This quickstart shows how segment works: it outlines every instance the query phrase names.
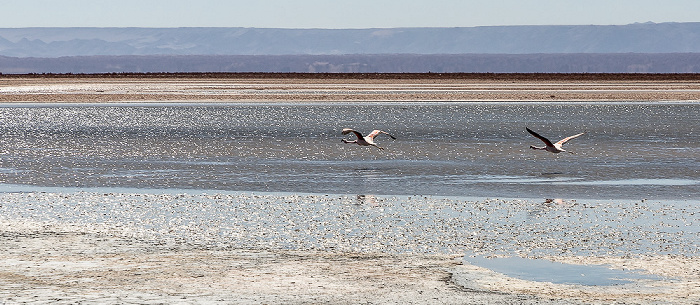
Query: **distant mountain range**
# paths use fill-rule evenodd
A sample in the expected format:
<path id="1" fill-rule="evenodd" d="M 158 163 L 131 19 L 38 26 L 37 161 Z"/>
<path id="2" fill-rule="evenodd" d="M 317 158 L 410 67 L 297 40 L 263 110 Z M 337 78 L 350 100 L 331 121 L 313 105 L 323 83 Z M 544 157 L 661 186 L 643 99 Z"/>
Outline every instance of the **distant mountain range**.
<path id="1" fill-rule="evenodd" d="M 106 55 L 327 55 L 350 54 L 522 54 L 545 53 L 689 53 L 700 52 L 700 23 L 643 23 L 630 25 L 518 26 L 499 26 L 452 28 L 321 29 L 212 28 L 0 28 L 0 55 L 15 57 L 50 57 Z"/>
<path id="2" fill-rule="evenodd" d="M 208 70 L 215 68 L 221 72 L 249 71 L 312 72 L 318 70 L 346 72 L 355 70 L 365 72 L 483 72 L 502 70 L 509 72 L 536 72 L 540 70 L 556 72 L 607 72 L 598 70 L 615 68 L 617 72 L 699 72 L 700 68 L 696 53 L 700 54 L 700 23 L 638 23 L 626 25 L 526 26 L 500 26 L 453 28 L 315 29 L 213 28 L 0 28 L 0 73 L 83 72 L 163 72 L 181 70 Z M 393 62 L 391 67 L 379 61 Z"/>

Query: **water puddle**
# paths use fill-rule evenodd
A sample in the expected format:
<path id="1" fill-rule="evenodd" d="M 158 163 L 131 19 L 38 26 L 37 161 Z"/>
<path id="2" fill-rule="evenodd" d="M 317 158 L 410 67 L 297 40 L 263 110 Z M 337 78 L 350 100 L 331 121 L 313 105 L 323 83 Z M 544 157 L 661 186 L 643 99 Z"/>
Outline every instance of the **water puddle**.
<path id="1" fill-rule="evenodd" d="M 486 268 L 499 273 L 512 277 L 525 280 L 541 282 L 549 282 L 557 284 L 573 284 L 589 286 L 601 286 L 620 285 L 632 283 L 637 280 L 662 280 L 663 278 L 654 275 L 642 274 L 636 271 L 611 269 L 608 265 L 578 265 L 555 262 L 542 259 L 531 259 L 518 257 L 498 258 L 486 258 L 482 256 L 472 256 L 468 255 L 463 259 L 468 263 L 480 267 Z"/>

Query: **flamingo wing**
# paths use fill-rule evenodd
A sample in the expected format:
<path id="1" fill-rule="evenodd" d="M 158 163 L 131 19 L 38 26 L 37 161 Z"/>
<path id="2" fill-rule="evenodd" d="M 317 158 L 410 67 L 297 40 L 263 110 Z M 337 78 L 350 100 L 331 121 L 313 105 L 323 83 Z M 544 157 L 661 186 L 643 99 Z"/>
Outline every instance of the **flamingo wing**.
<path id="1" fill-rule="evenodd" d="M 392 138 L 392 139 L 396 139 L 395 137 L 388 133 L 380 130 L 374 130 L 367 136 L 373 139 L 376 136 L 380 134 L 385 134 Z"/>
<path id="2" fill-rule="evenodd" d="M 526 127 L 526 129 L 530 134 L 544 142 L 546 145 L 547 146 L 554 146 L 551 141 L 535 132 L 530 129 Z"/>
<path id="3" fill-rule="evenodd" d="M 345 128 L 342 130 L 342 134 L 345 135 L 346 135 L 350 133 L 354 133 L 357 137 L 359 139 L 363 138 L 362 134 L 352 129 L 349 128 Z"/>
<path id="4" fill-rule="evenodd" d="M 585 133 L 580 133 L 575 135 L 567 137 L 557 142 L 556 144 L 561 145 L 565 144 L 568 141 L 572 139 L 580 136 L 584 134 Z"/>

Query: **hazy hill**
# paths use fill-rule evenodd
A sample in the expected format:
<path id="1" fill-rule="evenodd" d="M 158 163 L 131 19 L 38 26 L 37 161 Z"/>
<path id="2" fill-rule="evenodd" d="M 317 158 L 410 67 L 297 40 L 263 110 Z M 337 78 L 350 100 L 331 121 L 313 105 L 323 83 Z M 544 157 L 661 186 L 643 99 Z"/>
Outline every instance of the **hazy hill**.
<path id="1" fill-rule="evenodd" d="M 45 57 L 111 55 L 318 55 L 341 54 L 523 54 L 546 53 L 691 53 L 700 52 L 700 23 L 643 23 L 639 24 L 599 26 L 593 25 L 563 26 L 504 26 L 449 28 L 328 29 L 273 29 L 251 28 L 0 28 L 0 55 L 15 57 Z"/>
<path id="2" fill-rule="evenodd" d="M 320 29 L 201 28 L 0 28 L 0 73 L 91 73 L 126 72 L 498 72 L 558 72 L 562 73 L 595 72 L 700 73 L 700 23 L 643 23 L 618 26 L 504 26 L 457 28 Z"/>

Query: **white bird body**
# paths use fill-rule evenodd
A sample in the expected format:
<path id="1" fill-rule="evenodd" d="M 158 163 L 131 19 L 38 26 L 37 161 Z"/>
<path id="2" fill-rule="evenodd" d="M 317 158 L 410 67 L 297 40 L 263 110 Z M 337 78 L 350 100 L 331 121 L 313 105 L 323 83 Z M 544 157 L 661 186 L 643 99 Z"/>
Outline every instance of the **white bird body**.
<path id="1" fill-rule="evenodd" d="M 552 153 L 569 152 L 562 148 L 564 144 L 568 141 L 572 139 L 580 136 L 585 133 L 581 133 L 571 136 L 567 137 L 553 144 L 551 141 L 535 132 L 526 127 L 526 129 L 530 134 L 544 142 L 546 146 L 542 147 L 530 146 L 531 149 L 540 150 L 545 150 Z M 572 151 L 568 153 L 573 153 Z"/>
<path id="2" fill-rule="evenodd" d="M 377 145 L 374 141 L 374 137 L 380 134 L 385 134 L 393 139 L 397 139 L 395 137 L 386 132 L 379 130 L 374 130 L 366 136 L 364 136 L 359 132 L 349 128 L 344 128 L 341 133 L 344 135 L 351 133 L 355 134 L 357 138 L 356 140 L 349 141 L 345 139 L 340 140 L 344 143 L 353 143 L 357 144 L 361 146 L 372 146 L 376 147 L 380 149 L 385 149 Z"/>

